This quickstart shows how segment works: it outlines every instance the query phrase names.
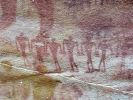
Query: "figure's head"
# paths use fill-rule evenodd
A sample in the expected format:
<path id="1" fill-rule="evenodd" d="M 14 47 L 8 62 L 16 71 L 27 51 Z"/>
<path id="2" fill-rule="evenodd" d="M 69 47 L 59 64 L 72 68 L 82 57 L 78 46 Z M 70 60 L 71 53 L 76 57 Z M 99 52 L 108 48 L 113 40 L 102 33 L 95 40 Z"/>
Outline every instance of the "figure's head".
<path id="1" fill-rule="evenodd" d="M 43 33 L 39 33 L 41 35 L 45 35 Z"/>
<path id="2" fill-rule="evenodd" d="M 51 40 L 52 42 L 56 42 L 54 41 L 57 39 L 53 38 Z"/>
<path id="3" fill-rule="evenodd" d="M 37 37 L 40 38 L 42 37 L 42 34 L 38 33 L 40 34 L 37 34 Z"/>
<path id="4" fill-rule="evenodd" d="M 21 31 L 20 36 L 24 36 L 24 32 L 23 34 Z"/>
<path id="5" fill-rule="evenodd" d="M 47 33 L 45 33 L 45 38 L 49 38 L 49 34 Z"/>
<path id="6" fill-rule="evenodd" d="M 73 40 L 73 37 L 71 36 L 67 37 L 70 39 L 68 40 Z"/>
<path id="7" fill-rule="evenodd" d="M 37 41 L 39 39 L 39 35 L 37 35 L 36 37 Z"/>

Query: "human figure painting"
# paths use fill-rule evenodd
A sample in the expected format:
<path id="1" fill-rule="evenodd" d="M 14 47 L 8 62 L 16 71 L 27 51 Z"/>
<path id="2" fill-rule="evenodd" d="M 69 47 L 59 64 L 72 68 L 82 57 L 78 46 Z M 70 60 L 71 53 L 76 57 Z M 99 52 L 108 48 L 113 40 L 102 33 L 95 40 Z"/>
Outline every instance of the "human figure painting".
<path id="1" fill-rule="evenodd" d="M 0 100 L 133 100 L 133 0 L 0 0 Z"/>

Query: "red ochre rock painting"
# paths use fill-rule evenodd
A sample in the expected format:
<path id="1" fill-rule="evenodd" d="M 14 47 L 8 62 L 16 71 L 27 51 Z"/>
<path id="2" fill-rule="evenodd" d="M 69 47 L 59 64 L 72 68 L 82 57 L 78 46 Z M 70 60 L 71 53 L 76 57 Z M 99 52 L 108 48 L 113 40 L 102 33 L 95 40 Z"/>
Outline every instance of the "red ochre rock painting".
<path id="1" fill-rule="evenodd" d="M 54 19 L 53 21 L 53 10 L 54 12 L 53 1 L 51 0 L 31 0 L 31 4 L 35 5 L 35 6 L 38 11 L 38 13 L 40 17 L 40 32 L 42 33 L 49 30 L 52 27 Z M 0 30 L 2 30 L 8 27 L 14 22 L 15 22 L 16 18 L 16 12 L 17 4 L 17 0 L 0 0 L 1 10 L 2 8 L 2 14 L 0 20 Z"/>

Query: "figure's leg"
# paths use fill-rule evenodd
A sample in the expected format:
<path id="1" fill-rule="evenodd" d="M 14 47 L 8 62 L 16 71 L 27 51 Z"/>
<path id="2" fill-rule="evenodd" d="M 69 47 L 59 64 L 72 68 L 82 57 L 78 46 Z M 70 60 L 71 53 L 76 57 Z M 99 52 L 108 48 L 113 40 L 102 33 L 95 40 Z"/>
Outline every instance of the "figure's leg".
<path id="1" fill-rule="evenodd" d="M 56 69 L 56 71 L 61 71 L 61 68 L 59 64 L 58 60 L 56 56 L 53 57 L 53 58 Z"/>
<path id="2" fill-rule="evenodd" d="M 73 65 L 77 70 L 78 68 L 78 67 L 74 60 L 74 58 L 75 57 L 71 56 L 71 61 Z M 73 55 L 73 54 L 72 53 L 72 55 Z"/>
<path id="3" fill-rule="evenodd" d="M 61 68 L 57 59 L 56 63 L 58 70 L 61 71 Z"/>
<path id="4" fill-rule="evenodd" d="M 38 61 L 42 62 L 43 60 L 42 56 L 39 52 L 38 57 Z"/>
<path id="5" fill-rule="evenodd" d="M 106 59 L 106 54 L 104 54 L 103 57 L 103 68 L 104 68 L 103 70 L 105 73 L 106 69 L 106 63 L 105 65 Z"/>
<path id="6" fill-rule="evenodd" d="M 71 55 L 71 62 L 74 70 L 74 66 L 78 72 L 78 67 L 74 60 L 73 53 Z"/>
<path id="7" fill-rule="evenodd" d="M 38 48 L 37 49 L 37 60 L 41 62 L 43 62 L 44 58 L 43 60 L 44 54 L 43 53 L 43 49 L 44 48 L 40 47 Z"/>
<path id="8" fill-rule="evenodd" d="M 27 59 L 23 58 L 24 59 L 24 63 L 25 67 L 27 66 L 26 61 L 26 60 Z"/>
<path id="9" fill-rule="evenodd" d="M 76 69 L 76 71 L 79 71 L 78 66 L 74 61 L 73 64 L 73 65 Z"/>
<path id="10" fill-rule="evenodd" d="M 124 53 L 122 53 L 121 60 L 121 70 L 122 72 L 125 68 L 125 57 Z"/>
<path id="11" fill-rule="evenodd" d="M 101 70 L 101 66 L 103 59 L 103 54 L 100 60 L 99 67 L 99 72 Z"/>
<path id="12" fill-rule="evenodd" d="M 25 68 L 27 66 L 26 59 L 26 54 L 25 50 L 23 50 L 21 51 L 22 59 L 23 57 Z"/>
<path id="13" fill-rule="evenodd" d="M 57 52 L 52 51 L 51 53 L 52 53 L 53 62 L 54 62 L 56 68 L 55 71 L 61 71 L 61 70 L 57 57 Z"/>
<path id="14" fill-rule="evenodd" d="M 87 56 L 87 64 L 86 62 L 87 66 L 87 69 L 88 67 L 87 72 L 89 72 L 91 71 L 90 67 L 90 63 L 89 56 L 88 52 L 86 52 Z"/>
<path id="15" fill-rule="evenodd" d="M 65 45 L 65 40 L 63 40 L 62 46 L 63 54 L 66 54 L 66 51 L 65 48 L 66 50 Z"/>
<path id="16" fill-rule="evenodd" d="M 28 67 L 29 66 L 31 68 L 33 68 L 32 62 L 27 55 L 26 53 L 26 59 L 25 57 L 26 61 Z"/>
<path id="17" fill-rule="evenodd" d="M 81 54 L 78 48 L 77 53 L 77 55 L 80 56 Z"/>
<path id="18" fill-rule="evenodd" d="M 63 49 L 63 53 L 65 56 L 66 52 L 64 46 Z"/>
<path id="19" fill-rule="evenodd" d="M 106 62 L 106 51 L 102 51 L 102 58 L 103 68 L 103 72 L 107 71 L 106 70 L 106 67 L 105 62 L 106 64 L 105 60 Z"/>
<path id="20" fill-rule="evenodd" d="M 93 63 L 91 55 L 90 58 L 91 70 L 94 71 Z"/>
<path id="21" fill-rule="evenodd" d="M 53 15 L 54 11 L 54 7 L 53 0 L 34 0 L 34 2 L 33 2 L 37 9 L 40 16 L 40 32 L 43 33 L 46 31 L 47 31 L 52 28 L 54 21 Z"/>
<path id="22" fill-rule="evenodd" d="M 77 48 L 77 55 L 80 56 L 81 54 L 80 50 L 79 49 L 79 44 L 78 43 L 76 44 Z"/>
<path id="23" fill-rule="evenodd" d="M 48 56 L 49 55 L 48 50 L 48 43 L 44 44 L 46 45 L 45 51 L 45 55 Z"/>
<path id="24" fill-rule="evenodd" d="M 56 61 L 54 61 L 55 67 L 56 67 L 55 71 L 58 71 L 58 68 L 56 64 Z"/>
<path id="25" fill-rule="evenodd" d="M 111 55 L 114 55 L 114 52 L 112 47 L 110 45 L 110 49 Z"/>
<path id="26" fill-rule="evenodd" d="M 119 46 L 117 44 L 116 49 L 116 57 L 119 57 L 119 51 L 120 53 L 119 49 Z"/>
<path id="27" fill-rule="evenodd" d="M 73 60 L 72 62 L 71 58 L 69 58 L 69 62 L 71 67 L 71 70 L 74 71 Z"/>
<path id="28" fill-rule="evenodd" d="M 95 45 L 95 56 L 98 57 L 99 57 L 99 50 L 98 45 Z"/>
<path id="29" fill-rule="evenodd" d="M 89 72 L 93 72 L 94 70 L 91 58 L 88 58 L 87 62 L 88 70 Z"/>
<path id="30" fill-rule="evenodd" d="M 74 67 L 72 62 L 70 62 L 71 70 L 74 71 Z"/>
<path id="31" fill-rule="evenodd" d="M 74 71 L 74 64 L 72 63 L 74 63 L 73 59 L 74 61 L 73 57 L 73 53 L 72 52 L 68 52 L 68 56 L 70 67 L 71 65 L 71 70 Z"/>
<path id="32" fill-rule="evenodd" d="M 36 53 L 34 57 L 34 64 L 38 63 L 38 55 L 36 50 Z"/>
<path id="33" fill-rule="evenodd" d="M 105 60 L 103 60 L 103 68 L 104 68 L 103 70 L 105 73 L 106 69 L 105 64 Z"/>
<path id="34" fill-rule="evenodd" d="M 24 60 L 24 63 L 25 67 L 28 66 L 32 66 L 31 62 L 30 61 L 27 56 L 25 49 L 23 49 L 21 53 Z"/>
<path id="35" fill-rule="evenodd" d="M 80 47 L 81 49 L 81 55 L 84 55 L 84 51 L 82 43 Z"/>
<path id="36" fill-rule="evenodd" d="M 87 61 L 87 65 L 88 71 L 86 72 L 90 72 L 90 69 L 91 71 L 89 64 L 90 66 L 89 62 L 90 63 L 88 59 Z"/>
<path id="37" fill-rule="evenodd" d="M 48 49 L 48 43 L 45 42 L 44 44 L 43 53 L 44 51 L 44 56 L 47 56 L 45 57 L 49 56 Z"/>
<path id="38" fill-rule="evenodd" d="M 36 50 L 37 58 L 36 56 L 38 62 L 39 60 L 40 62 L 40 53 L 37 47 Z"/>

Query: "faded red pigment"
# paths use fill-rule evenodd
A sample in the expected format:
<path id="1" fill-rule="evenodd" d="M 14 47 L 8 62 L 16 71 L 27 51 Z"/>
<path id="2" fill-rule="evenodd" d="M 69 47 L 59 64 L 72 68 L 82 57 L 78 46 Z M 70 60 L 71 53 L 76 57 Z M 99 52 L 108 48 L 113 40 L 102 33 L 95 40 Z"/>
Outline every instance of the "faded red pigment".
<path id="1" fill-rule="evenodd" d="M 10 25 L 15 21 L 16 17 L 16 2 L 18 1 L 14 0 L 0 0 L 0 3 L 2 11 L 2 15 L 0 19 L 0 30 L 4 29 Z"/>
<path id="2" fill-rule="evenodd" d="M 53 2 L 52 0 L 31 0 L 32 3 L 31 4 L 35 5 L 35 6 L 38 11 L 38 13 L 40 17 L 40 32 L 42 33 L 47 31 L 52 28 L 53 22 L 54 21 L 53 18 L 53 13 L 54 9 Z M 16 18 L 16 14 L 17 0 L 0 0 L 0 4 L 2 9 L 2 15 L 0 19 L 0 30 L 2 30 L 6 28 L 12 24 L 15 20 Z"/>
<path id="3" fill-rule="evenodd" d="M 77 64 L 75 63 L 73 55 L 75 55 L 73 53 L 74 49 L 76 46 L 76 45 L 75 41 L 74 41 L 72 36 L 69 36 L 69 38 L 64 40 L 63 43 L 64 47 L 63 45 L 64 49 L 65 52 L 65 48 L 66 46 L 68 58 L 70 66 L 71 66 L 71 70 L 74 71 L 75 71 L 75 67 L 77 71 L 78 69 Z"/>
<path id="4" fill-rule="evenodd" d="M 56 67 L 56 71 L 61 71 L 61 66 L 60 68 L 59 62 L 57 57 L 58 55 L 58 51 L 60 47 L 60 51 L 62 51 L 61 46 L 60 44 L 55 41 L 55 39 L 52 39 L 50 43 L 49 42 L 49 47 L 51 52 L 54 63 Z"/>
<path id="5" fill-rule="evenodd" d="M 82 46 L 84 47 L 87 58 L 87 64 L 88 72 L 92 72 L 94 70 L 93 66 L 92 57 L 92 53 L 93 43 L 90 41 L 92 40 L 90 36 L 86 36 L 85 39 L 86 40 L 82 42 Z"/>
<path id="6" fill-rule="evenodd" d="M 23 32 L 22 34 L 21 32 L 19 36 L 16 36 L 16 46 L 18 51 L 20 51 L 22 58 L 23 56 L 25 67 L 28 63 L 29 65 L 29 63 L 26 52 L 26 48 L 28 48 L 30 52 L 30 46 L 28 37 L 24 36 Z"/>

